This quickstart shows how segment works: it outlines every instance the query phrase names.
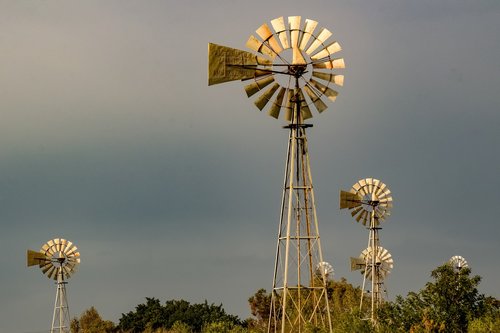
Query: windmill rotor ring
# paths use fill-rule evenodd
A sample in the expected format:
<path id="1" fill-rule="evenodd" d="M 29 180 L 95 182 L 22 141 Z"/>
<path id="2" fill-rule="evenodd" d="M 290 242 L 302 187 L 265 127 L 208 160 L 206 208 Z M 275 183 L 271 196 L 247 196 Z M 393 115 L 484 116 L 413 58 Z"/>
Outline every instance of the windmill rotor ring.
<path id="1" fill-rule="evenodd" d="M 62 238 L 56 238 L 51 240 L 50 240 L 43 245 L 39 251 L 28 250 L 27 256 L 28 266 L 38 265 L 42 271 L 48 278 L 57 280 L 59 272 L 64 280 L 70 277 L 75 273 L 80 261 L 80 254 L 77 250 L 77 248 L 72 242 Z"/>
<path id="2" fill-rule="evenodd" d="M 209 85 L 236 80 L 253 80 L 244 87 L 248 97 L 257 96 L 254 103 L 261 111 L 266 107 L 270 116 L 279 119 L 282 108 L 285 108 L 285 119 L 292 123 L 294 104 L 299 105 L 300 115 L 303 120 L 313 117 L 309 106 L 313 106 L 321 114 L 327 107 L 323 98 L 335 101 L 338 93 L 332 86 L 343 86 L 344 76 L 336 73 L 337 70 L 345 68 L 344 59 L 333 56 L 342 49 L 337 41 L 328 41 L 333 33 L 324 28 L 318 28 L 318 22 L 306 18 L 303 23 L 300 16 L 291 16 L 286 19 L 282 17 L 271 20 L 271 24 L 264 23 L 256 31 L 256 36 L 252 34 L 245 45 L 255 53 L 248 52 L 210 43 L 209 48 Z"/>
<path id="3" fill-rule="evenodd" d="M 351 212 L 351 215 L 355 218 L 357 222 L 362 222 L 363 225 L 370 225 L 370 219 L 372 212 L 373 214 L 375 227 L 383 221 L 390 215 L 393 200 L 391 192 L 385 184 L 378 179 L 370 178 L 365 179 L 362 179 L 355 183 L 349 191 L 341 191 L 340 196 L 340 209 L 348 208 Z"/>

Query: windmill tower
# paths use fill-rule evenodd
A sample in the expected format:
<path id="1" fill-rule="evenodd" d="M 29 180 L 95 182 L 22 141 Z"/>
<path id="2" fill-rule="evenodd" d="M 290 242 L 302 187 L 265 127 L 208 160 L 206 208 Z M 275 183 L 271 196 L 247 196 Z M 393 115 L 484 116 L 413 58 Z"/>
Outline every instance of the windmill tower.
<path id="1" fill-rule="evenodd" d="M 70 333 L 70 317 L 66 291 L 66 281 L 75 271 L 80 262 L 80 254 L 77 250 L 77 247 L 71 242 L 61 238 L 56 238 L 45 243 L 39 251 L 27 250 L 27 267 L 38 265 L 41 269 L 43 273 L 51 279 L 56 280 L 57 288 L 52 323 L 51 329 L 50 333 Z"/>
<path id="2" fill-rule="evenodd" d="M 265 23 L 256 30 L 258 38 L 252 35 L 246 44 L 254 53 L 209 43 L 209 85 L 236 80 L 252 81 L 244 87 L 248 97 L 256 96 L 254 104 L 261 110 L 267 109 L 269 115 L 278 119 L 283 108 L 287 125 L 283 127 L 289 132 L 283 189 L 274 265 L 272 297 L 268 332 L 303 332 L 309 326 L 320 327 L 331 332 L 332 328 L 324 270 L 319 280 L 315 273 L 316 266 L 323 260 L 311 173 L 306 129 L 313 127 L 304 121 L 312 117 L 310 106 L 322 113 L 327 107 L 324 97 L 334 101 L 338 94 L 331 85 L 343 86 L 343 75 L 334 74 L 335 70 L 345 68 L 342 58 L 334 58 L 333 54 L 341 50 L 340 45 L 335 41 L 327 42 L 333 33 L 324 28 L 317 28 L 318 22 L 308 19 L 302 21 L 300 16 L 278 17 L 270 22 L 272 27 Z"/>
<path id="3" fill-rule="evenodd" d="M 376 310 L 383 300 L 384 285 L 384 279 L 393 267 L 393 259 L 389 252 L 380 246 L 379 234 L 380 224 L 390 213 L 392 206 L 392 198 L 391 193 L 387 186 L 379 180 L 371 178 L 366 178 L 359 181 L 353 185 L 350 191 L 340 191 L 340 209 L 347 209 L 351 210 L 351 215 L 369 229 L 368 247 L 361 254 L 358 258 L 351 258 L 351 270 L 355 270 L 360 269 L 363 275 L 363 292 L 365 289 L 367 279 L 371 281 L 371 287 L 370 291 L 371 295 L 371 322 L 376 323 L 375 314 Z M 361 309 L 364 296 L 362 294 L 360 302 Z"/>

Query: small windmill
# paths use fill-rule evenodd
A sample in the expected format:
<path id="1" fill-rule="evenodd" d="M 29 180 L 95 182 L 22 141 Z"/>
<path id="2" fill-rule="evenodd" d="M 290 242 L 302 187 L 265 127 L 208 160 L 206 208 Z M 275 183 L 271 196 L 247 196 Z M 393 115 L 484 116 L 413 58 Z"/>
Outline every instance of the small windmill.
<path id="1" fill-rule="evenodd" d="M 39 251 L 27 250 L 27 267 L 38 265 L 44 274 L 50 279 L 56 280 L 57 289 L 51 329 L 50 333 L 70 333 L 70 319 L 69 308 L 67 300 L 66 289 L 67 279 L 74 274 L 80 262 L 80 254 L 77 250 L 77 247 L 71 242 L 61 238 L 55 238 L 45 243 Z"/>
<path id="2" fill-rule="evenodd" d="M 335 71 L 344 68 L 344 60 L 333 55 L 342 49 L 337 41 L 327 41 L 333 34 L 327 29 L 318 27 L 318 22 L 308 19 L 303 22 L 300 16 L 291 16 L 286 19 L 282 17 L 271 20 L 270 25 L 264 23 L 256 31 L 257 36 L 251 35 L 246 44 L 253 53 L 211 43 L 208 46 L 208 85 L 238 80 L 248 81 L 244 88 L 248 97 L 256 98 L 254 103 L 260 111 L 267 109 L 267 113 L 274 118 L 284 118 L 288 124 L 283 127 L 289 131 L 288 147 L 277 241 L 268 331 L 287 333 L 303 332 L 309 324 L 332 332 L 331 318 L 326 287 L 326 277 L 323 273 L 320 283 L 315 272 L 318 264 L 323 261 L 311 174 L 306 129 L 313 126 L 303 121 L 312 117 L 312 108 L 322 113 L 327 107 L 323 99 L 335 100 L 339 93 L 331 87 L 343 85 L 344 77 Z"/>
<path id="3" fill-rule="evenodd" d="M 324 278 L 325 280 L 329 280 L 333 278 L 334 274 L 334 269 L 332 265 L 330 263 L 326 262 L 321 262 L 316 266 L 316 270 L 315 270 L 318 277 Z"/>
<path id="4" fill-rule="evenodd" d="M 391 193 L 387 186 L 378 179 L 370 178 L 360 180 L 348 191 L 340 191 L 340 209 L 349 209 L 353 217 L 359 222 L 368 227 L 369 233 L 368 247 L 361 254 L 358 258 L 351 258 L 351 270 L 361 270 L 363 277 L 363 292 L 365 288 L 366 279 L 371 280 L 371 320 L 375 323 L 375 314 L 376 310 L 383 300 L 382 293 L 385 288 L 383 285 L 385 277 L 393 267 L 393 259 L 389 252 L 380 246 L 378 231 L 381 229 L 380 224 L 390 213 L 392 206 L 392 198 Z M 360 304 L 360 309 L 363 301 L 363 295 L 362 294 Z"/>
<path id="5" fill-rule="evenodd" d="M 449 264 L 451 264 L 455 271 L 459 272 L 464 268 L 468 267 L 468 264 L 465 258 L 461 256 L 457 255 L 453 256 L 449 259 Z"/>

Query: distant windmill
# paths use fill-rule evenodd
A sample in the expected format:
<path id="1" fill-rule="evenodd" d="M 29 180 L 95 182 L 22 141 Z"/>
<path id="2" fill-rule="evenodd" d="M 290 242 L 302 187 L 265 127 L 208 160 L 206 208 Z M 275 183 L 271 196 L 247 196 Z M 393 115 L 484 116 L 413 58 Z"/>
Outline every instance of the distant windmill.
<path id="1" fill-rule="evenodd" d="M 459 272 L 463 269 L 462 268 L 468 267 L 468 264 L 464 257 L 456 255 L 452 257 L 451 257 L 449 261 L 450 265 L 451 264 L 455 271 Z"/>
<path id="2" fill-rule="evenodd" d="M 359 181 L 353 185 L 350 191 L 340 191 L 340 209 L 348 208 L 357 222 L 362 222 L 369 230 L 369 234 L 368 247 L 361 254 L 359 258 L 351 258 L 351 269 L 354 270 L 360 269 L 363 274 L 363 292 L 365 288 L 366 279 L 371 280 L 371 320 L 375 323 L 375 314 L 376 310 L 383 300 L 382 295 L 384 279 L 393 267 L 393 259 L 389 252 L 380 246 L 378 231 L 381 229 L 380 224 L 390 213 L 392 206 L 392 199 L 391 192 L 384 183 L 377 179 L 371 178 L 366 178 Z M 363 295 L 362 294 L 360 304 L 360 309 L 363 301 Z"/>
<path id="3" fill-rule="evenodd" d="M 42 272 L 50 278 L 56 280 L 57 288 L 51 329 L 51 333 L 70 333 L 70 316 L 66 293 L 66 280 L 73 275 L 80 262 L 80 254 L 77 250 L 77 247 L 71 242 L 61 238 L 56 238 L 45 243 L 39 251 L 27 250 L 27 267 L 37 265 L 41 268 Z"/>
<path id="4" fill-rule="evenodd" d="M 316 267 L 316 274 L 320 277 L 324 277 L 324 279 L 325 281 L 333 278 L 334 274 L 334 270 L 332 265 L 327 262 L 322 261 L 324 262 L 319 262 L 317 266 Z"/>

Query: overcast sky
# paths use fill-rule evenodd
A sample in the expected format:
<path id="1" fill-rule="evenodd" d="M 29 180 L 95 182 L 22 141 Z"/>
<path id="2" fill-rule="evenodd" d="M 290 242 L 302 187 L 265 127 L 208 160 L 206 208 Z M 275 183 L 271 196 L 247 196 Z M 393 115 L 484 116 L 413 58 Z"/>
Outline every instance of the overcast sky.
<path id="1" fill-rule="evenodd" d="M 356 256 L 366 247 L 368 232 L 338 207 L 338 190 L 347 190 L 359 179 L 373 176 L 388 184 L 394 195 L 394 208 L 380 235 L 383 246 L 391 252 L 396 264 L 386 283 L 390 298 L 423 288 L 432 270 L 456 254 L 466 258 L 474 274 L 483 276 L 479 291 L 499 298 L 500 116 L 500 2 L 496 0 L 406 0 L 252 1 L 0 0 L 0 251 L 0 333 L 47 332 L 50 327 L 56 286 L 36 268 L 26 268 L 25 249 L 37 250 L 48 240 L 59 236 L 71 240 L 80 248 L 82 264 L 68 285 L 71 315 L 79 315 L 93 304 L 105 319 L 115 320 L 149 297 L 221 304 L 230 313 L 249 317 L 247 300 L 258 288 L 271 288 L 287 135 L 282 122 L 259 112 L 247 98 L 240 81 L 207 87 L 207 44 L 211 42 L 245 50 L 245 41 L 261 24 L 281 16 L 302 15 L 331 30 L 342 46 L 346 64 L 345 83 L 336 102 L 324 113 L 311 119 L 314 127 L 308 131 L 312 171 L 324 258 L 334 266 L 336 280 L 343 276 L 355 285 L 362 284 L 361 274 L 349 272 L 349 256 Z"/>

